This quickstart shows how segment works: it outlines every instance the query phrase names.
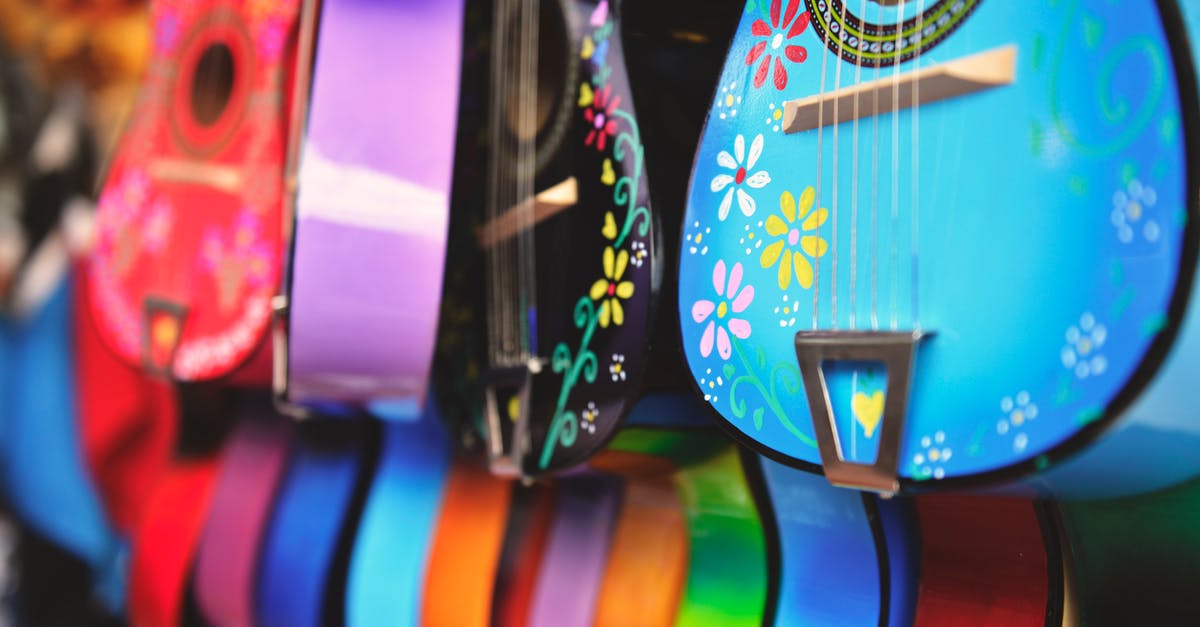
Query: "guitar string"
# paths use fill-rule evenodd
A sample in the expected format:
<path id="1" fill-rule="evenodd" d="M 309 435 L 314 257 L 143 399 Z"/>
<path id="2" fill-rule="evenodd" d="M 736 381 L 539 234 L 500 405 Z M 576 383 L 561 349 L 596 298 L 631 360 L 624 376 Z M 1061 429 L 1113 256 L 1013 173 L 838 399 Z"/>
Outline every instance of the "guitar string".
<path id="1" fill-rule="evenodd" d="M 534 187 L 533 154 L 536 144 L 535 111 L 537 103 L 537 79 L 536 72 L 537 60 L 538 30 L 535 16 L 537 15 L 534 0 L 526 0 L 523 9 L 523 54 L 521 96 L 522 155 L 519 162 L 522 168 L 521 219 L 519 249 L 521 268 L 521 295 L 517 321 L 520 332 L 520 351 L 523 362 L 530 358 L 531 338 L 530 319 L 536 285 L 534 273 L 535 247 L 533 225 L 534 209 Z"/>
<path id="2" fill-rule="evenodd" d="M 900 107 L 900 71 L 904 30 L 903 21 L 905 0 L 899 0 L 896 18 L 898 25 L 894 52 L 896 56 L 893 70 L 892 101 L 892 109 L 891 113 L 893 125 L 892 133 L 891 222 L 889 238 L 889 266 L 892 276 L 890 291 L 891 317 L 890 326 L 893 331 L 898 328 L 897 297 L 899 277 L 898 262 L 899 187 L 899 129 Z"/>
<path id="3" fill-rule="evenodd" d="M 850 237 L 851 241 L 850 260 L 850 303 L 849 326 L 852 331 L 856 328 L 857 298 L 857 245 L 859 190 L 859 135 L 861 94 L 856 93 L 854 99 L 852 142 L 851 209 L 851 218 Z M 861 85 L 861 75 L 864 41 L 861 37 L 862 28 L 855 46 L 855 86 Z M 860 21 L 865 18 L 868 0 L 862 0 L 860 11 Z"/>
<path id="4" fill-rule="evenodd" d="M 829 45 L 823 45 L 822 60 L 819 90 L 817 139 L 816 190 L 814 202 L 814 206 L 818 211 L 822 204 L 823 152 L 824 117 L 824 101 Z M 818 329 L 820 293 L 820 256 L 814 258 L 813 301 L 812 326 L 813 330 Z M 814 235 L 820 240 L 822 225 L 818 224 Z M 833 35 L 827 28 L 827 36 Z"/>
<path id="5" fill-rule="evenodd" d="M 910 271 L 912 308 L 911 313 L 913 329 L 920 329 L 917 271 L 918 273 L 919 220 L 920 122 L 919 110 L 921 102 L 920 97 L 920 80 L 913 80 L 912 138 L 910 142 L 912 146 L 912 182 L 910 215 L 911 219 L 910 237 L 911 245 L 911 264 Z M 924 35 L 924 0 L 918 0 L 916 37 L 918 37 L 914 59 L 914 71 L 919 71 Z"/>
<path id="6" fill-rule="evenodd" d="M 494 224 L 499 214 L 503 191 L 503 169 L 501 155 L 503 144 L 503 122 L 502 113 L 507 92 L 503 85 L 504 62 L 506 58 L 506 44 L 507 34 L 505 24 L 508 0 L 497 0 L 494 7 L 495 13 L 493 17 L 494 34 L 492 63 L 493 69 L 492 77 L 495 87 L 492 109 L 492 143 L 490 147 L 490 170 L 493 180 L 493 190 L 490 196 L 489 223 Z M 502 295 L 501 274 L 499 268 L 501 262 L 500 249 L 497 242 L 492 242 L 489 247 L 490 273 L 494 286 L 491 306 L 488 316 L 492 321 L 494 332 L 494 361 L 500 360 L 503 351 L 502 328 Z"/>
<path id="7" fill-rule="evenodd" d="M 509 0 L 505 11 L 505 70 L 502 80 L 506 93 L 502 105 L 504 109 L 505 138 L 503 151 L 499 156 L 503 175 L 501 179 L 504 192 L 501 203 L 498 208 L 503 217 L 514 207 L 518 197 L 516 164 L 513 155 L 517 147 L 518 138 L 513 126 L 510 108 L 515 97 L 519 97 L 519 89 L 511 75 L 518 66 L 520 40 L 516 22 L 519 18 L 519 0 Z M 501 277 L 502 348 L 501 359 L 505 366 L 510 362 L 513 351 L 513 310 L 515 283 L 512 271 L 516 243 L 514 238 L 507 237 L 498 242 L 501 255 L 501 262 L 498 269 Z"/>
<path id="8" fill-rule="evenodd" d="M 501 113 L 504 97 L 501 80 L 504 56 L 504 21 L 506 4 L 505 0 L 496 0 L 493 4 L 491 43 L 493 50 L 490 66 L 490 80 L 489 137 L 488 190 L 485 202 L 485 224 L 496 224 L 500 191 L 500 180 Z M 493 242 L 485 252 L 488 285 L 487 290 L 489 309 L 484 315 L 487 321 L 489 356 L 493 363 L 500 359 L 500 318 L 499 251 Z"/>
<path id="9" fill-rule="evenodd" d="M 835 60 L 836 64 L 833 109 L 833 148 L 831 204 L 832 208 L 831 225 L 831 271 L 830 275 L 831 283 L 830 295 L 831 309 L 831 328 L 835 331 L 838 327 L 837 302 L 838 292 L 837 272 L 838 260 L 838 224 L 840 179 L 839 175 L 840 117 L 840 85 L 843 62 L 845 36 L 844 27 L 839 26 L 836 34 L 838 50 Z M 845 24 L 845 3 L 842 2 L 840 12 L 841 24 Z M 818 240 L 817 253 L 821 253 Z M 803 251 L 803 240 L 801 240 L 801 251 Z M 830 36 L 833 29 L 831 23 Z"/>
<path id="10" fill-rule="evenodd" d="M 879 244 L 879 221 L 878 217 L 879 201 L 879 159 L 880 145 L 879 122 L 880 91 L 877 86 L 872 92 L 873 101 L 872 108 L 872 165 L 871 188 L 871 224 L 870 259 L 871 263 L 870 276 L 870 323 L 872 330 L 878 330 L 878 276 L 879 262 L 878 258 Z M 882 60 L 877 58 L 874 65 L 873 84 L 878 86 L 881 74 Z M 880 44 L 880 53 L 884 52 Z"/>
<path id="11" fill-rule="evenodd" d="M 506 293 L 506 366 L 511 366 L 519 350 L 519 324 L 517 320 L 519 314 L 521 281 L 519 266 L 521 240 L 519 230 L 521 225 L 523 194 L 523 171 L 521 162 L 522 146 L 521 109 L 524 97 L 523 89 L 523 58 L 524 30 L 523 17 L 525 0 L 514 0 L 512 17 L 513 23 L 511 48 L 512 64 L 507 83 L 512 91 L 508 104 L 507 116 L 510 134 L 510 149 L 504 157 L 510 168 L 511 199 L 504 207 L 506 212 L 512 216 L 515 227 L 511 237 L 507 238 L 505 248 L 508 254 L 503 270 L 508 279 L 510 286 Z"/>
<path id="12" fill-rule="evenodd" d="M 508 101 L 508 120 L 510 135 L 510 147 L 504 158 L 510 169 L 509 181 L 510 195 L 504 209 L 511 214 L 518 230 L 521 222 L 522 182 L 522 170 L 520 162 L 521 143 L 520 110 L 524 95 L 521 90 L 522 73 L 523 13 L 523 0 L 514 0 L 512 18 L 514 24 L 510 51 L 512 74 L 506 82 L 514 92 Z M 519 273 L 520 239 L 519 233 L 514 232 L 505 242 L 506 259 L 502 270 L 508 283 L 508 288 L 505 293 L 506 331 L 505 361 L 510 367 L 519 351 L 519 336 L 520 280 Z"/>

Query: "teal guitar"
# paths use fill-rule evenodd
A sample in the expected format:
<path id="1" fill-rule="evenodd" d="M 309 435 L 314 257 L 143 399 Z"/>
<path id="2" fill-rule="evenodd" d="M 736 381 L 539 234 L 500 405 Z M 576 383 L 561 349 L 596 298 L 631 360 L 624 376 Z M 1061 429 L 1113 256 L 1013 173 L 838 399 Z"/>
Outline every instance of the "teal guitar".
<path id="1" fill-rule="evenodd" d="M 1192 385 L 1200 348 L 1200 322 L 1191 304 L 1200 238 L 1196 220 L 1197 94 L 1187 31 L 1176 2 L 944 0 L 750 0 L 746 6 L 710 105 L 709 119 L 696 155 L 683 225 L 678 300 L 683 346 L 695 383 L 732 434 L 761 452 L 798 467 L 822 470 L 833 483 L 886 492 L 1001 486 L 1023 493 L 1089 497 L 1143 492 L 1200 474 Z"/>

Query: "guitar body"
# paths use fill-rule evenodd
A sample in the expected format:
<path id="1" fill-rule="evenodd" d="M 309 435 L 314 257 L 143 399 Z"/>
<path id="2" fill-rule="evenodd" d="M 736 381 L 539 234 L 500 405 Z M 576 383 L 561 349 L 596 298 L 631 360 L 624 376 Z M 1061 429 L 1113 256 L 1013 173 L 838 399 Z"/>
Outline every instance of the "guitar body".
<path id="1" fill-rule="evenodd" d="M 634 399 L 648 353 L 658 261 L 657 233 L 648 195 L 644 156 L 621 44 L 621 1 L 564 0 L 539 3 L 534 11 L 540 26 L 536 131 L 516 128 L 517 111 L 505 106 L 494 123 L 476 131 L 470 112 L 486 118 L 487 105 L 517 94 L 488 94 L 489 60 L 502 52 L 467 53 L 460 134 L 491 133 L 493 153 L 461 164 L 458 176 L 485 176 L 493 168 L 492 189 L 517 188 L 518 130 L 532 149 L 525 183 L 537 194 L 572 180 L 566 204 L 528 229 L 506 227 L 523 198 L 463 189 L 452 213 L 449 265 L 457 269 L 446 281 L 448 303 L 444 322 L 442 404 L 449 420 L 467 430 L 480 431 L 489 387 L 495 396 L 496 416 L 519 415 L 529 429 L 526 441 L 505 451 L 523 474 L 540 475 L 580 464 L 611 438 Z M 500 9 L 468 21 L 467 42 L 486 41 L 486 29 L 520 20 Z M 522 337 L 499 358 L 490 358 L 488 346 L 504 334 Z M 530 264 L 511 285 L 502 276 L 515 271 L 516 247 L 534 251 L 521 258 Z M 488 285 L 507 291 L 489 303 Z M 517 367 L 509 353 L 526 355 Z"/>
<path id="2" fill-rule="evenodd" d="M 389 421 L 383 425 L 383 441 L 380 456 L 355 536 L 346 584 L 346 624 L 351 626 L 385 624 L 400 626 L 417 625 L 421 614 L 422 594 L 437 521 L 449 472 L 451 452 L 448 436 L 438 416 L 430 409 L 416 422 Z"/>
<path id="3" fill-rule="evenodd" d="M 1196 581 L 1200 581 L 1200 545 L 1196 541 L 1193 522 L 1200 506 L 1200 482 L 1192 481 L 1171 489 L 1134 497 L 1096 501 L 1062 502 L 1055 505 L 1062 523 L 1064 552 L 1068 552 L 1075 592 L 1075 613 L 1080 624 L 1120 624 L 1134 622 L 1169 625 L 1195 624 L 1200 618 L 1200 613 L 1194 605 L 1183 601 L 1193 593 Z"/>
<path id="4" fill-rule="evenodd" d="M 345 594 L 346 576 L 356 532 L 377 456 L 378 425 L 369 421 L 309 421 L 297 425 L 285 474 L 281 481 L 259 553 L 254 592 L 255 623 L 268 626 L 281 625 L 293 627 L 339 624 L 345 615 Z"/>
<path id="5" fill-rule="evenodd" d="M 164 0 L 153 5 L 154 56 L 130 125 L 112 161 L 99 202 L 90 301 L 102 338 L 123 360 L 182 381 L 206 381 L 237 373 L 243 382 L 266 384 L 271 373 L 264 342 L 271 318 L 271 300 L 279 287 L 283 246 L 283 195 L 288 103 L 299 1 L 291 0 L 255 4 L 231 0 L 196 2 Z"/>
<path id="6" fill-rule="evenodd" d="M 410 417 L 420 414 L 428 384 L 439 310 L 452 169 L 463 6 L 462 0 L 387 4 L 332 0 L 323 3 L 309 109 L 308 132 L 301 160 L 296 227 L 289 291 L 286 399 L 310 405 L 326 402 L 364 404 L 377 399 L 400 403 Z M 379 276 L 392 277 L 399 282 L 380 290 Z M 412 85 L 421 81 L 420 98 L 411 97 Z M 363 98 L 360 90 L 369 84 L 373 97 Z"/>
<path id="7" fill-rule="evenodd" d="M 518 627 L 528 624 L 533 598 L 545 552 L 554 509 L 555 489 L 554 485 L 538 485 L 527 486 L 520 485 L 514 486 L 502 550 L 495 577 L 492 611 L 492 624 L 501 627 Z"/>
<path id="8" fill-rule="evenodd" d="M 81 290 L 68 265 L 51 286 L 52 291 L 31 315 L 0 320 L 3 345 L 0 355 L 4 362 L 0 376 L 4 381 L 3 404 L 3 465 L 2 482 L 6 503 L 25 527 L 86 565 L 93 594 L 109 593 L 102 601 L 117 611 L 123 603 L 122 561 L 127 556 L 124 545 L 107 516 L 92 476 L 88 473 L 79 426 L 79 399 L 76 386 L 77 369 L 72 320 Z M 22 589 L 31 591 L 40 586 L 52 591 L 57 584 L 50 578 L 38 581 L 33 570 L 22 578 Z"/>
<path id="9" fill-rule="evenodd" d="M 594 624 L 618 518 L 618 512 L 622 509 L 623 482 L 615 476 L 597 473 L 562 479 L 556 486 L 557 492 L 542 561 L 532 598 L 528 624 L 534 627 L 579 627 Z"/>
<path id="10" fill-rule="evenodd" d="M 890 601 L 900 601 L 907 582 L 892 582 L 887 560 L 893 541 L 898 539 L 896 551 L 912 540 L 913 528 L 907 527 L 899 538 L 884 537 L 874 498 L 853 491 L 831 488 L 823 479 L 760 457 L 764 492 L 760 496 L 770 507 L 759 507 L 772 516 L 773 538 L 767 542 L 775 554 L 773 607 L 767 609 L 772 625 L 907 625 L 912 616 L 899 622 L 890 622 Z M 911 584 L 915 586 L 917 569 L 914 563 Z"/>
<path id="11" fill-rule="evenodd" d="M 1065 577 L 1059 535 L 1046 504 L 1027 500 L 966 495 L 924 495 L 913 499 L 920 535 L 921 573 L 914 625 L 921 627 L 982 624 L 1045 626 L 1064 625 Z"/>
<path id="12" fill-rule="evenodd" d="M 90 271 L 89 262 L 77 265 L 77 306 L 73 328 L 77 363 L 76 372 L 81 444 L 89 475 L 95 483 L 108 518 L 123 535 L 131 536 L 141 518 L 154 484 L 168 462 L 176 436 L 178 407 L 171 386 L 154 378 L 118 358 L 104 345 L 86 302 L 86 277 Z"/>
<path id="13" fill-rule="evenodd" d="M 494 601 L 494 584 L 502 552 L 506 526 L 510 511 L 513 482 L 492 476 L 472 461 L 458 459 L 452 464 L 446 483 L 429 552 L 419 622 L 424 625 L 457 625 L 465 627 L 484 627 L 489 624 Z"/>
<path id="14" fill-rule="evenodd" d="M 916 0 L 887 7 L 873 1 L 759 0 L 748 2 L 727 60 L 695 161 L 684 226 L 678 307 L 687 361 L 697 384 L 722 375 L 711 405 L 740 439 L 802 467 L 834 464 L 833 440 L 840 442 L 840 463 L 882 467 L 875 490 L 924 489 L 1011 481 L 1105 440 L 1038 481 L 1035 490 L 1063 495 L 1133 493 L 1176 482 L 1200 471 L 1196 456 L 1187 386 L 1177 385 L 1200 341 L 1189 303 L 1199 240 L 1195 202 L 1196 84 L 1176 2 L 1145 3 L 1136 10 L 1087 0 L 1062 3 Z M 1130 469 L 1125 461 L 1153 450 L 1155 470 Z M 877 349 L 882 337 L 907 356 L 887 361 Z M 907 34 L 921 28 L 922 44 L 896 34 L 901 21 Z M 828 423 L 830 435 L 819 438 L 813 423 Z"/>
<path id="15" fill-rule="evenodd" d="M 247 401 L 222 453 L 211 505 L 197 553 L 194 578 L 194 592 L 199 611 L 211 625 L 250 625 L 254 623 L 254 600 L 255 578 L 260 550 L 277 491 L 286 467 L 292 427 L 288 419 L 277 415 L 262 400 Z"/>
<path id="16" fill-rule="evenodd" d="M 171 461 L 157 478 L 144 506 L 143 514 L 131 539 L 132 546 L 128 573 L 129 581 L 128 614 L 131 624 L 156 626 L 181 624 L 186 620 L 194 562 L 207 517 L 215 484 L 218 462 L 215 456 Z"/>

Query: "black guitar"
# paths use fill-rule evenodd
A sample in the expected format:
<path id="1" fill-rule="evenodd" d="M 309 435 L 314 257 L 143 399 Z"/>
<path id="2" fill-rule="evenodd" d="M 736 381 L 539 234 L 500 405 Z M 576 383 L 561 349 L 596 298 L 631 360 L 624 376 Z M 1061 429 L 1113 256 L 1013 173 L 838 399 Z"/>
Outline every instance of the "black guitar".
<path id="1" fill-rule="evenodd" d="M 675 330 L 662 319 L 674 313 L 659 306 L 674 245 L 691 151 L 702 124 L 713 75 L 740 7 L 717 1 L 626 4 L 615 0 L 497 0 L 468 8 L 458 154 L 436 381 L 443 411 L 471 439 L 484 441 L 494 471 L 535 477 L 581 464 L 609 442 L 636 401 L 646 392 L 680 389 L 683 383 Z"/>

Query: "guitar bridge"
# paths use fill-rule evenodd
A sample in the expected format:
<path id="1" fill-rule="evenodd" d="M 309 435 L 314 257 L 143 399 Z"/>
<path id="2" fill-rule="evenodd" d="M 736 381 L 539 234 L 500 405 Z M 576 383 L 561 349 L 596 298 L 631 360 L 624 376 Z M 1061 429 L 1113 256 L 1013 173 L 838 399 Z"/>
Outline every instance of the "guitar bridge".
<path id="1" fill-rule="evenodd" d="M 168 380 L 173 379 L 175 358 L 182 338 L 184 324 L 188 313 L 188 308 L 180 303 L 161 298 L 147 297 L 143 303 L 144 330 L 141 340 L 143 370 L 154 376 Z"/>
<path id="2" fill-rule="evenodd" d="M 534 358 L 529 363 L 504 367 L 493 367 L 487 370 L 483 413 L 489 468 L 493 474 L 505 477 L 523 477 L 522 461 L 529 446 L 528 419 L 532 376 L 539 370 L 540 362 Z"/>
<path id="3" fill-rule="evenodd" d="M 928 333 L 914 330 L 898 332 L 874 331 L 801 331 L 795 335 L 795 348 L 812 418 L 820 456 L 827 480 L 834 485 L 891 495 L 899 490 L 898 471 L 899 449 L 907 407 L 909 388 L 916 346 Z M 845 444 L 840 437 L 828 370 L 842 364 L 878 363 L 887 372 L 884 388 L 873 397 L 855 392 L 873 414 L 864 421 L 855 402 L 850 404 L 850 410 L 869 436 L 874 436 L 878 426 L 876 449 L 873 461 L 859 461 L 852 455 L 847 457 Z M 859 427 L 851 422 L 851 432 Z"/>

